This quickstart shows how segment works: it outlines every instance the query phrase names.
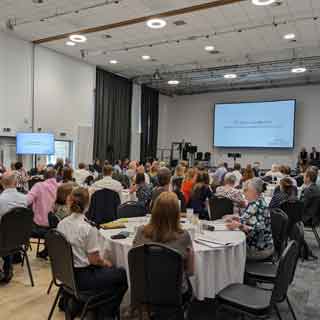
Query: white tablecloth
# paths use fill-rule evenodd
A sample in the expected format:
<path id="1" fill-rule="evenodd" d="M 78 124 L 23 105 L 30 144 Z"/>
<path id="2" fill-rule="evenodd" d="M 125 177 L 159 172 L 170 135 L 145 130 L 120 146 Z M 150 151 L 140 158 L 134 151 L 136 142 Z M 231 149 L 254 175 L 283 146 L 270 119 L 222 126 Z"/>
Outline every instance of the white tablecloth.
<path id="1" fill-rule="evenodd" d="M 207 298 L 214 298 L 218 292 L 230 284 L 235 283 L 242 283 L 245 269 L 246 251 L 246 247 L 245 234 L 239 231 L 227 231 L 220 224 L 216 229 L 222 231 L 206 231 L 202 234 L 196 234 L 196 238 L 201 237 L 209 238 L 221 242 L 232 242 L 232 244 L 227 246 L 215 245 L 215 249 L 194 242 L 195 256 L 195 275 L 190 279 L 194 290 L 195 296 L 200 300 Z M 101 230 L 102 236 L 107 240 L 105 244 L 107 249 L 111 251 L 112 260 L 116 266 L 125 268 L 129 277 L 127 255 L 132 246 L 133 237 L 119 240 L 112 240 L 110 237 L 120 232 L 122 230 Z M 130 230 L 134 229 L 131 222 L 128 226 Z"/>

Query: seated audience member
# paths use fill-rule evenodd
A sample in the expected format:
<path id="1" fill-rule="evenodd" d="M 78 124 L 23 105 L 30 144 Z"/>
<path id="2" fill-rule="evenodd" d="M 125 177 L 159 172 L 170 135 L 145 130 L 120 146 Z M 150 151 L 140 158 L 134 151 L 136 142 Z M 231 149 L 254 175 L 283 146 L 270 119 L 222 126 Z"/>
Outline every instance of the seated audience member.
<path id="1" fill-rule="evenodd" d="M 17 185 L 17 190 L 24 193 L 27 192 L 28 188 L 28 182 L 29 178 L 26 171 L 23 166 L 22 162 L 19 162 L 19 161 L 14 164 L 14 172 L 16 177 Z"/>
<path id="2" fill-rule="evenodd" d="M 195 183 L 192 189 L 190 200 L 188 206 L 194 210 L 194 212 L 199 214 L 199 218 L 202 219 L 208 220 L 209 216 L 207 208 L 207 200 L 211 198 L 212 194 L 212 192 L 209 186 L 209 177 L 207 173 L 198 173 L 197 176 Z"/>
<path id="3" fill-rule="evenodd" d="M 185 172 L 186 168 L 184 166 L 180 165 L 178 165 L 175 169 L 173 178 L 175 178 L 179 177 L 183 179 L 185 176 Z"/>
<path id="4" fill-rule="evenodd" d="M 286 177 L 280 180 L 280 186 L 279 190 L 275 191 L 269 205 L 269 208 L 280 208 L 281 204 L 287 201 L 293 200 L 297 200 L 297 188 L 293 181 L 293 179 L 289 177 Z"/>
<path id="5" fill-rule="evenodd" d="M 58 187 L 56 200 L 53 211 L 49 214 L 49 226 L 55 228 L 57 224 L 58 223 L 65 218 L 70 215 L 69 206 L 68 208 L 67 201 L 68 197 L 71 195 L 74 186 L 73 183 L 63 183 Z"/>
<path id="6" fill-rule="evenodd" d="M 248 164 L 244 170 L 243 172 L 243 176 L 241 181 L 241 185 L 242 184 L 247 181 L 255 177 L 254 171 L 253 170 L 251 164 Z"/>
<path id="7" fill-rule="evenodd" d="M 150 177 L 146 172 L 145 174 L 145 169 L 143 165 L 142 165 L 138 167 L 137 170 L 137 174 L 140 173 L 144 174 L 145 176 L 145 183 L 149 185 L 150 183 Z"/>
<path id="8" fill-rule="evenodd" d="M 184 195 L 182 191 L 182 187 L 183 179 L 182 177 L 173 177 L 171 181 L 172 187 L 172 191 L 177 195 L 180 205 L 180 211 L 184 213 L 186 212 L 186 203 Z"/>
<path id="9" fill-rule="evenodd" d="M 247 259 L 256 261 L 261 260 L 265 260 L 273 255 L 274 249 L 272 234 L 270 212 L 262 195 L 265 189 L 265 185 L 262 179 L 258 178 L 253 178 L 253 179 L 246 181 L 244 185 L 244 193 L 247 200 L 248 204 L 244 211 L 240 217 L 233 217 L 233 219 L 229 217 L 226 220 L 228 228 L 232 230 L 239 229 L 245 232 L 247 236 Z"/>
<path id="10" fill-rule="evenodd" d="M 152 165 L 150 169 L 149 175 L 150 177 L 150 181 L 151 183 L 155 188 L 158 184 L 158 179 L 159 165 L 158 161 L 153 161 Z"/>
<path id="11" fill-rule="evenodd" d="M 281 173 L 283 177 L 282 179 L 285 178 L 289 178 L 291 179 L 293 184 L 295 185 L 293 186 L 297 186 L 297 181 L 293 178 L 290 176 L 291 172 L 291 168 L 289 166 L 285 165 L 281 165 L 279 170 L 280 170 Z"/>
<path id="12" fill-rule="evenodd" d="M 228 172 L 226 168 L 225 163 L 222 162 L 218 164 L 218 167 L 214 174 L 214 176 L 216 176 L 220 184 L 224 183 L 223 182 L 224 177 L 227 172 Z"/>
<path id="13" fill-rule="evenodd" d="M 122 194 L 123 188 L 120 182 L 112 178 L 113 170 L 112 166 L 111 165 L 107 165 L 103 167 L 103 177 L 102 179 L 97 181 L 92 185 L 90 189 L 90 193 L 93 193 L 98 190 L 105 189 L 113 190 L 119 194 L 120 200 L 122 199 Z"/>
<path id="14" fill-rule="evenodd" d="M 114 168 L 113 166 L 114 172 L 118 172 L 120 174 L 122 173 L 122 169 L 121 166 L 122 162 L 121 160 L 117 160 L 115 163 Z"/>
<path id="15" fill-rule="evenodd" d="M 174 193 L 170 192 L 163 192 L 157 199 L 152 210 L 151 220 L 149 224 L 140 227 L 137 232 L 133 244 L 135 246 L 151 243 L 158 243 L 163 244 L 170 248 L 174 249 L 181 253 L 185 261 L 185 268 L 183 274 L 183 279 L 182 292 L 185 301 L 188 301 L 192 295 L 192 290 L 188 280 L 188 276 L 194 274 L 194 252 L 191 238 L 188 232 L 182 229 L 180 222 L 180 213 L 178 199 Z"/>
<path id="16" fill-rule="evenodd" d="M 236 180 L 234 186 L 234 187 L 238 187 L 241 183 L 242 179 L 241 169 L 241 165 L 239 163 L 235 163 L 234 167 L 234 171 L 233 169 L 232 174 L 235 176 Z"/>
<path id="17" fill-rule="evenodd" d="M 271 168 L 271 170 L 266 173 L 266 176 L 271 176 L 273 180 L 279 180 L 283 178 L 283 174 L 280 172 L 280 168 L 277 164 L 273 164 Z"/>
<path id="18" fill-rule="evenodd" d="M 303 220 L 306 225 L 310 225 L 312 221 L 312 217 L 313 211 L 314 211 L 317 204 L 314 200 L 318 198 L 319 200 L 320 198 L 320 188 L 316 184 L 317 179 L 318 175 L 318 168 L 313 166 L 307 169 L 304 175 L 304 186 L 301 195 L 301 199 L 304 203 L 304 211 Z"/>
<path id="19" fill-rule="evenodd" d="M 129 177 L 129 178 L 132 183 L 133 178 L 136 176 L 137 170 L 137 162 L 135 161 L 131 161 L 129 164 L 128 168 L 125 174 Z"/>
<path id="20" fill-rule="evenodd" d="M 44 172 L 44 177 L 45 181 L 36 183 L 32 188 L 27 195 L 27 199 L 28 205 L 32 205 L 32 207 L 34 214 L 34 231 L 44 237 L 49 227 L 48 214 L 53 210 L 57 195 L 58 184 L 56 180 L 56 172 L 53 168 L 49 168 Z M 39 257 L 43 258 L 47 258 L 47 250 L 46 248 L 41 252 L 39 253 Z"/>
<path id="21" fill-rule="evenodd" d="M 83 163 L 79 163 L 78 168 L 79 169 L 74 170 L 74 178 L 76 183 L 80 186 L 84 185 L 87 179 L 91 174 L 87 169 L 86 165 Z"/>
<path id="22" fill-rule="evenodd" d="M 245 207 L 246 203 L 243 195 L 241 191 L 241 190 L 235 188 L 235 186 L 237 179 L 233 173 L 234 172 L 230 173 L 227 173 L 224 180 L 224 185 L 217 188 L 216 191 L 215 195 L 221 197 L 227 198 L 233 201 L 234 207 L 234 214 L 239 215 L 240 213 L 240 208 L 241 208 Z"/>
<path id="23" fill-rule="evenodd" d="M 119 173 L 118 171 L 113 171 L 112 178 L 117 181 L 119 181 L 124 189 L 129 189 L 131 184 L 131 182 L 128 176 L 123 173 Z"/>
<path id="24" fill-rule="evenodd" d="M 74 185 L 75 186 L 76 186 L 75 179 L 73 177 L 73 169 L 68 167 L 64 167 L 63 169 L 62 176 L 62 182 L 65 183 L 70 183 Z"/>
<path id="25" fill-rule="evenodd" d="M 56 163 L 54 167 L 54 168 L 56 171 L 56 178 L 58 182 L 62 181 L 63 177 L 64 160 L 60 158 L 59 157 L 56 161 Z"/>
<path id="26" fill-rule="evenodd" d="M 115 268 L 110 260 L 104 258 L 104 253 L 100 251 L 101 247 L 99 241 L 99 231 L 88 223 L 85 217 L 85 213 L 88 207 L 89 201 L 89 194 L 86 188 L 76 188 L 72 193 L 69 199 L 69 204 L 71 215 L 62 220 L 58 225 L 57 230 L 63 234 L 72 247 L 74 259 L 75 281 L 80 291 L 93 291 L 97 294 L 109 291 L 110 297 L 110 302 L 99 311 L 98 319 L 103 319 L 118 310 L 124 295 L 127 290 L 127 279 L 125 270 L 121 268 Z"/>
<path id="27" fill-rule="evenodd" d="M 102 173 L 102 169 L 100 160 L 98 159 L 97 158 L 94 162 L 93 167 L 94 171 L 98 173 L 99 174 L 100 174 Z"/>
<path id="28" fill-rule="evenodd" d="M 16 187 L 16 183 L 17 183 L 15 174 L 12 172 L 7 172 L 2 175 L 1 182 L 2 186 L 4 189 L 0 196 L 0 221 L 3 216 L 8 213 L 11 209 L 19 207 L 27 207 L 27 196 L 17 191 Z M 9 283 L 13 277 L 12 258 L 11 256 L 2 257 L 4 262 L 3 267 L 3 273 L 0 269 L 0 283 Z"/>
<path id="29" fill-rule="evenodd" d="M 152 191 L 151 186 L 147 184 L 145 178 L 145 174 L 143 173 L 137 173 L 135 180 L 135 184 L 131 186 L 130 193 L 136 193 L 136 197 L 139 203 L 142 203 L 147 208 L 151 200 Z"/>
<path id="30" fill-rule="evenodd" d="M 195 183 L 196 177 L 196 172 L 194 168 L 189 168 L 187 171 L 185 178 L 182 184 L 182 192 L 183 192 L 186 203 L 187 207 L 189 202 L 192 190 Z"/>
<path id="31" fill-rule="evenodd" d="M 145 173 L 149 175 L 151 168 L 151 164 L 149 161 L 145 163 Z"/>
<path id="32" fill-rule="evenodd" d="M 211 179 L 210 186 L 213 193 L 214 195 L 216 192 L 217 188 L 221 186 L 221 184 L 217 177 L 215 175 L 211 175 Z"/>
<path id="33" fill-rule="evenodd" d="M 260 166 L 261 166 L 260 162 L 257 161 L 253 163 L 253 169 L 255 178 L 256 177 L 260 177 L 260 173 L 261 169 Z"/>
<path id="34" fill-rule="evenodd" d="M 151 210 L 155 201 L 159 195 L 163 192 L 169 191 L 171 178 L 171 173 L 169 169 L 165 167 L 164 168 L 160 168 L 158 174 L 158 186 L 153 189 L 152 193 L 151 206 Z"/>

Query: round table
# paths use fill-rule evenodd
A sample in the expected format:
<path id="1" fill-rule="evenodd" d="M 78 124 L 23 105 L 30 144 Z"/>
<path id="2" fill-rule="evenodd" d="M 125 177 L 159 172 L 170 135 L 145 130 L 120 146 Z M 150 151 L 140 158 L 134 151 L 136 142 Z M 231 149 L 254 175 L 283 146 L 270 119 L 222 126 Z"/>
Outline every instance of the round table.
<path id="1" fill-rule="evenodd" d="M 195 274 L 190 278 L 196 298 L 200 300 L 207 298 L 214 298 L 217 293 L 224 288 L 233 283 L 242 283 L 245 269 L 246 253 L 246 238 L 244 233 L 239 231 L 228 231 L 221 222 L 211 222 L 209 223 L 215 225 L 216 231 L 203 231 L 195 234 L 195 240 L 193 243 L 195 254 Z M 100 230 L 101 234 L 106 241 L 104 241 L 104 249 L 110 250 L 112 261 L 116 266 L 125 268 L 129 279 L 128 256 L 128 252 L 132 247 L 133 235 L 126 239 L 116 240 L 111 239 L 111 236 L 117 234 L 121 231 L 128 230 L 132 232 L 135 227 L 143 224 L 141 218 L 128 219 L 127 229 L 107 230 Z M 219 242 L 215 243 L 208 242 L 205 244 L 201 244 L 195 241 L 203 238 L 207 240 Z M 228 241 L 232 244 L 225 245 Z M 183 224 L 187 230 L 187 225 Z"/>

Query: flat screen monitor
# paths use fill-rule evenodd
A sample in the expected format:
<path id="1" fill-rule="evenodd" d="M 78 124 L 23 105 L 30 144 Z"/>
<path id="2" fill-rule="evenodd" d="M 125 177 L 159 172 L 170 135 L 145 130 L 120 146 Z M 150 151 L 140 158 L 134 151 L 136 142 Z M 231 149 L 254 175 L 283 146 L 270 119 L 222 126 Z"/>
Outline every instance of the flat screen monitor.
<path id="1" fill-rule="evenodd" d="M 16 153 L 24 155 L 50 155 L 54 154 L 54 135 L 50 133 L 18 133 L 16 137 Z"/>
<path id="2" fill-rule="evenodd" d="M 216 104 L 214 110 L 214 147 L 251 148 L 294 148 L 295 116 L 296 100 L 286 100 L 284 101 L 237 103 L 230 103 Z"/>

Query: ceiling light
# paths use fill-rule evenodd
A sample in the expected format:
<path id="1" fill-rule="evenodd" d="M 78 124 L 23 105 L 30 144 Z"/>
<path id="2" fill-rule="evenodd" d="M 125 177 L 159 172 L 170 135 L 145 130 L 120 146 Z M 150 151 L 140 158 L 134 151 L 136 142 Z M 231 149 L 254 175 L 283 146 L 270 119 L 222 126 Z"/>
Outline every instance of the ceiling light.
<path id="1" fill-rule="evenodd" d="M 71 41 L 79 43 L 83 43 L 87 41 L 87 40 L 86 36 L 77 34 L 72 34 L 74 35 L 70 35 L 69 38 Z"/>
<path id="2" fill-rule="evenodd" d="M 149 60 L 152 58 L 148 55 L 143 55 L 141 58 L 144 60 Z"/>
<path id="3" fill-rule="evenodd" d="M 74 46 L 77 44 L 75 42 L 71 41 L 67 41 L 65 44 L 68 46 Z"/>
<path id="4" fill-rule="evenodd" d="M 180 82 L 181 81 L 175 80 L 169 80 L 168 83 L 170 85 L 178 85 Z"/>
<path id="5" fill-rule="evenodd" d="M 237 78 L 237 75 L 235 74 L 225 74 L 224 77 L 226 79 L 233 79 Z"/>
<path id="6" fill-rule="evenodd" d="M 290 33 L 283 36 L 285 37 L 282 37 L 286 40 L 292 40 L 296 38 L 296 35 L 294 33 Z"/>
<path id="7" fill-rule="evenodd" d="M 290 71 L 293 73 L 303 73 L 307 71 L 308 70 L 304 67 L 297 67 L 299 68 L 294 68 Z"/>
<path id="8" fill-rule="evenodd" d="M 252 0 L 252 4 L 256 5 L 257 6 L 267 6 L 272 4 L 276 2 L 276 0 Z"/>
<path id="9" fill-rule="evenodd" d="M 151 19 L 146 22 L 146 24 L 149 28 L 156 29 L 160 29 L 166 26 L 167 24 L 167 22 L 165 20 L 157 18 L 153 18 L 155 19 Z"/>
<path id="10" fill-rule="evenodd" d="M 205 50 L 211 52 L 209 51 L 214 51 L 215 49 L 215 47 L 210 45 L 204 47 Z"/>
<path id="11" fill-rule="evenodd" d="M 118 64 L 118 61 L 116 60 L 110 60 L 109 63 L 112 64 Z"/>

